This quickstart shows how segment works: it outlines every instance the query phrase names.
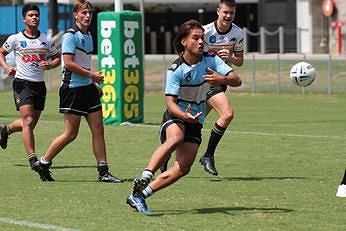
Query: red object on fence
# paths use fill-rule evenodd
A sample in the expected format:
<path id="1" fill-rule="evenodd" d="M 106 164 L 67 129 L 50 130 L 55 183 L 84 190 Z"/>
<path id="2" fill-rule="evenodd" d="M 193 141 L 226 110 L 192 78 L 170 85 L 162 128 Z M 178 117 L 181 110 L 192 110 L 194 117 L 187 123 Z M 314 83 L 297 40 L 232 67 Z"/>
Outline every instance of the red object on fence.
<path id="1" fill-rule="evenodd" d="M 323 14 L 327 17 L 329 17 L 333 15 L 334 11 L 334 9 L 335 5 L 334 0 L 324 0 L 322 4 L 322 8 Z"/>
<path id="2" fill-rule="evenodd" d="M 344 22 L 342 21 L 333 21 L 331 25 L 332 25 L 332 27 L 337 29 L 337 33 L 338 47 L 338 53 L 341 54 L 342 54 L 342 29 L 341 31 L 343 24 L 344 26 Z"/>

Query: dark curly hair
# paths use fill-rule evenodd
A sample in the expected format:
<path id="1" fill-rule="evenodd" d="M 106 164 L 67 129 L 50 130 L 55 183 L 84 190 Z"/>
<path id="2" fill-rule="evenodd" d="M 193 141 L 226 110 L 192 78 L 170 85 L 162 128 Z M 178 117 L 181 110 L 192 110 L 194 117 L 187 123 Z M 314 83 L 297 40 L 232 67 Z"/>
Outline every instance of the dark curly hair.
<path id="1" fill-rule="evenodd" d="M 201 23 L 193 19 L 192 19 L 185 22 L 179 26 L 177 34 L 172 44 L 175 51 L 178 55 L 182 55 L 184 53 L 185 49 L 183 45 L 182 46 L 181 41 L 189 35 L 193 29 L 201 29 L 204 31 L 203 27 L 202 27 Z"/>

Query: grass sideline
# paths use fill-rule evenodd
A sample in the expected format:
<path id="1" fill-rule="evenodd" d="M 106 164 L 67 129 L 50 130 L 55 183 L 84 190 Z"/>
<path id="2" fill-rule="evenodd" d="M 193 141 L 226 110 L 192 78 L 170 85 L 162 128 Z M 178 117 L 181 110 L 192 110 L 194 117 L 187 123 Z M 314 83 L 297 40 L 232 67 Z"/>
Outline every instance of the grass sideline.
<path id="1" fill-rule="evenodd" d="M 220 174 L 217 178 L 205 173 L 196 160 L 189 175 L 170 187 L 158 192 L 147 200 L 149 208 L 153 210 L 153 215 L 147 216 L 136 212 L 125 204 L 125 200 L 132 187 L 132 179 L 141 172 L 153 150 L 159 144 L 158 133 L 159 125 L 164 107 L 164 99 L 162 94 L 145 94 L 145 122 L 137 126 L 106 126 L 105 130 L 109 162 L 112 173 L 126 180 L 124 184 L 110 184 L 98 183 L 95 162 L 90 145 L 90 135 L 85 121 L 82 122 L 79 137 L 71 144 L 55 159 L 52 171 L 57 182 L 41 182 L 36 174 L 28 168 L 28 162 L 24 153 L 20 134 L 11 135 L 7 150 L 0 149 L 0 230 L 12 231 L 27 230 L 220 230 L 346 230 L 344 215 L 346 211 L 345 200 L 334 196 L 345 167 L 346 131 L 346 95 L 288 94 L 231 94 L 231 100 L 236 112 L 236 116 L 217 150 L 216 161 Z M 35 131 L 38 153 L 43 153 L 53 138 L 63 130 L 63 120 L 61 115 L 57 113 L 58 95 L 55 91 L 48 94 L 46 109 Z M 7 123 L 18 117 L 14 108 L 11 92 L 0 92 L 0 123 Z M 207 119 L 203 132 L 204 139 L 197 158 L 201 155 L 205 148 L 210 129 L 216 118 L 215 113 L 211 113 Z"/>

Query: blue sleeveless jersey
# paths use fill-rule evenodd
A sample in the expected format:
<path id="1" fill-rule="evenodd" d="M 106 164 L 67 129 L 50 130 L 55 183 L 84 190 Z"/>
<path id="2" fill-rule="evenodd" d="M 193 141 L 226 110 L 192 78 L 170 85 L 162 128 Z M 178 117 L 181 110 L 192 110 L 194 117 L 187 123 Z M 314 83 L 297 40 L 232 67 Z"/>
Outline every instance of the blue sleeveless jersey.
<path id="1" fill-rule="evenodd" d="M 75 24 L 72 28 L 68 29 L 62 37 L 62 55 L 67 54 L 74 55 L 74 62 L 81 66 L 83 69 L 91 70 L 91 58 L 93 50 L 93 42 L 91 33 L 83 34 Z M 62 86 L 63 84 L 71 88 L 88 85 L 92 83 L 92 79 L 88 77 L 79 75 L 66 69 L 64 65 L 63 66 Z"/>
<path id="2" fill-rule="evenodd" d="M 208 72 L 208 67 L 214 70 L 220 74 L 226 76 L 232 71 L 233 71 L 232 67 L 228 66 L 222 59 L 217 56 L 206 53 L 204 53 L 201 59 L 197 64 L 191 65 L 187 64 L 182 57 L 175 60 L 168 70 L 166 77 L 166 87 L 165 92 L 166 96 L 176 96 L 178 99 L 178 105 L 182 111 L 186 110 L 190 103 L 191 109 L 191 114 L 194 115 L 200 112 L 204 113 L 199 117 L 199 123 L 203 124 L 205 118 L 206 112 L 206 103 L 207 93 L 209 89 L 210 84 L 205 81 L 203 76 Z"/>

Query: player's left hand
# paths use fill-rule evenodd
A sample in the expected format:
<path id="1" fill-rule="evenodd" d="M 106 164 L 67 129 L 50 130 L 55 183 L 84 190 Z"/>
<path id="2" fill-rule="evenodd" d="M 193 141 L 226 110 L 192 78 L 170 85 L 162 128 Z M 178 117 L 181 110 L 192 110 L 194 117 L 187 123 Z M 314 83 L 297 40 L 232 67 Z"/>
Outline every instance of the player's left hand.
<path id="1" fill-rule="evenodd" d="M 228 49 L 223 49 L 219 50 L 217 54 L 219 54 L 217 55 L 225 61 L 228 61 L 230 57 L 232 54 L 230 50 Z"/>
<path id="2" fill-rule="evenodd" d="M 225 78 L 225 77 L 221 75 L 214 70 L 210 68 L 208 68 L 208 73 L 203 76 L 204 77 L 204 81 L 205 79 L 209 84 L 214 85 L 219 85 L 224 84 Z"/>
<path id="3" fill-rule="evenodd" d="M 46 61 L 40 61 L 39 63 L 39 67 L 44 70 L 48 70 L 51 69 L 51 66 L 49 62 L 45 60 Z"/>

